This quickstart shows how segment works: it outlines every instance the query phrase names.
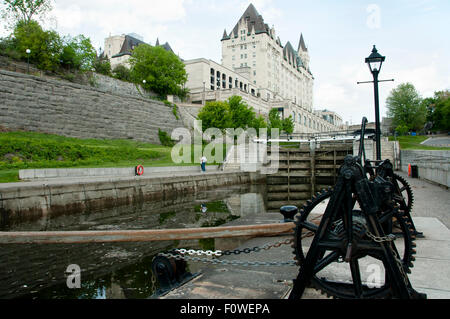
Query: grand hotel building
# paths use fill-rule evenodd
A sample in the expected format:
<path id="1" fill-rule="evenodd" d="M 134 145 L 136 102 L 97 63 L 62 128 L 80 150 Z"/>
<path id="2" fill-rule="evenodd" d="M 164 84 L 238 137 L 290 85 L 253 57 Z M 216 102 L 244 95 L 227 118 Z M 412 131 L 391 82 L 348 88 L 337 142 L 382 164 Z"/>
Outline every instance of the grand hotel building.
<path id="1" fill-rule="evenodd" d="M 342 120 L 336 113 L 325 110 L 316 112 L 313 108 L 313 94 L 314 78 L 309 67 L 310 57 L 302 33 L 296 51 L 289 41 L 283 46 L 273 27 L 269 27 L 251 3 L 231 32 L 224 31 L 221 41 L 222 45 L 222 64 L 206 59 L 197 59 L 184 61 L 188 75 L 188 80 L 186 87 L 190 89 L 190 102 L 196 104 L 203 104 L 209 101 L 225 100 L 233 95 L 238 95 L 260 114 L 267 115 L 272 108 L 278 108 L 283 117 L 293 116 L 296 133 L 306 133 L 335 131 L 340 129 L 342 125 Z"/>
<path id="2" fill-rule="evenodd" d="M 274 108 L 278 109 L 283 117 L 292 116 L 295 124 L 294 133 L 310 133 L 336 131 L 342 128 L 342 118 L 337 114 L 328 110 L 313 110 L 313 94 L 314 78 L 309 67 L 310 56 L 302 34 L 296 50 L 289 41 L 283 46 L 273 27 L 271 29 L 251 3 L 230 33 L 224 30 L 221 41 L 222 45 L 222 60 L 220 64 L 211 60 L 202 58 L 184 61 L 188 78 L 186 85 L 190 92 L 188 103 L 204 105 L 207 101 L 223 101 L 234 95 L 238 95 L 259 114 L 268 115 L 269 111 Z M 134 46 L 144 42 L 129 36 L 110 37 L 105 40 L 105 52 L 115 64 L 125 64 Z M 165 49 L 172 51 L 170 47 L 166 42 Z"/>

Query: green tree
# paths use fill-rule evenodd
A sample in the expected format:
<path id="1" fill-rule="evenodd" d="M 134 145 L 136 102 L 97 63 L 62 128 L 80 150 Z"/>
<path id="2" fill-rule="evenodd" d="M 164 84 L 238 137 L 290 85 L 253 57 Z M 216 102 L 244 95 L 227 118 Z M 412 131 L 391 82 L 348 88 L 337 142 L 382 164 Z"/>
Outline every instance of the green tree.
<path id="1" fill-rule="evenodd" d="M 259 129 L 263 128 L 267 128 L 268 125 L 267 125 L 266 121 L 262 115 L 258 115 L 260 116 L 256 116 L 252 122 L 253 123 L 249 126 L 256 129 L 259 134 Z"/>
<path id="2" fill-rule="evenodd" d="M 235 128 L 233 129 L 241 128 L 245 129 L 250 128 L 255 128 L 258 133 L 259 128 L 268 127 L 262 115 L 257 117 L 253 109 L 244 102 L 240 96 L 232 96 L 227 101 L 209 102 L 204 106 L 197 117 L 202 121 L 202 126 L 203 130 L 210 128 L 217 128 L 223 130 L 227 128 Z"/>
<path id="3" fill-rule="evenodd" d="M 97 55 L 96 51 L 91 43 L 90 39 L 82 35 L 79 35 L 73 38 L 66 37 L 64 46 L 60 55 L 60 62 L 62 66 L 71 69 L 86 71 L 91 70 L 94 66 Z"/>
<path id="4" fill-rule="evenodd" d="M 403 83 L 391 91 L 386 101 L 388 110 L 387 115 L 393 119 L 393 124 L 395 128 L 401 126 L 409 130 L 419 130 L 423 129 L 426 119 L 426 109 L 422 102 L 422 99 L 419 94 L 411 83 Z"/>
<path id="5" fill-rule="evenodd" d="M 450 90 L 434 92 L 434 97 L 424 99 L 423 103 L 427 110 L 427 120 L 433 123 L 433 130 L 450 130 Z"/>
<path id="6" fill-rule="evenodd" d="M 111 76 L 112 74 L 111 65 L 109 59 L 104 57 L 98 57 L 94 62 L 93 67 L 97 73 L 102 74 L 107 76 Z"/>
<path id="7" fill-rule="evenodd" d="M 14 43 L 13 45 L 18 58 L 23 60 L 27 60 L 28 56 L 26 52 L 28 48 L 31 52 L 29 55 L 30 62 L 36 64 L 37 67 L 44 70 L 55 71 L 59 66 L 59 58 L 63 47 L 63 43 L 58 33 L 51 31 L 44 31 L 37 21 L 31 21 L 27 23 L 23 22 L 19 22 L 16 26 L 13 33 L 14 37 Z"/>
<path id="8" fill-rule="evenodd" d="M 268 126 L 269 132 L 270 134 L 270 130 L 275 129 L 279 129 L 281 132 L 283 129 L 283 121 L 280 116 L 278 109 L 274 108 L 270 110 L 269 115 Z"/>
<path id="9" fill-rule="evenodd" d="M 147 82 L 142 86 L 146 90 L 150 90 L 163 97 L 170 95 L 184 96 L 186 92 L 183 87 L 187 80 L 187 75 L 184 64 L 176 55 L 171 52 L 166 51 L 163 47 L 157 46 L 156 47 L 145 44 L 139 44 L 133 51 L 129 62 L 131 66 L 131 75 L 134 82 L 142 84 L 144 79 Z"/>
<path id="10" fill-rule="evenodd" d="M 256 115 L 252 108 L 248 106 L 245 102 L 243 102 L 241 96 L 232 96 L 227 101 L 229 109 L 231 120 L 231 126 L 228 128 L 245 128 L 252 127 L 256 118 Z"/>
<path id="11" fill-rule="evenodd" d="M 221 130 L 232 127 L 232 117 L 229 111 L 229 107 L 226 102 L 218 101 L 213 102 L 208 102 L 201 110 L 198 115 L 198 119 L 202 121 L 202 130 L 205 131 L 209 128 L 217 128 Z"/>
<path id="12" fill-rule="evenodd" d="M 35 18 L 39 16 L 43 16 L 52 9 L 51 0 L 3 0 L 3 5 L 2 16 L 5 20 L 9 19 L 13 25 L 20 22 L 27 24 L 31 22 Z"/>
<path id="13" fill-rule="evenodd" d="M 292 116 L 289 116 L 289 117 L 282 120 L 282 127 L 283 131 L 287 133 L 288 134 L 292 134 L 294 130 L 294 122 Z"/>
<path id="14" fill-rule="evenodd" d="M 130 70 L 125 66 L 123 65 L 117 65 L 112 72 L 113 76 L 118 79 L 124 81 L 130 82 L 132 81 L 131 74 Z"/>

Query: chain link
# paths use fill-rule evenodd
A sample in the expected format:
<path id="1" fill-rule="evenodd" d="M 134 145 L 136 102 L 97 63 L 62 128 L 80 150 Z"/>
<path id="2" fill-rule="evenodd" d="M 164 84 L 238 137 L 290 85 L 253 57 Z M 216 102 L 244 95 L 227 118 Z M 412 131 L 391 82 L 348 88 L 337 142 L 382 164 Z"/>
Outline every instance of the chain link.
<path id="1" fill-rule="evenodd" d="M 367 236 L 377 243 L 386 242 L 390 242 L 389 246 L 393 254 L 395 260 L 402 276 L 403 282 L 407 285 L 409 284 L 409 280 L 404 268 L 403 264 L 399 256 L 393 246 L 392 247 L 393 242 L 396 238 L 396 236 L 392 234 L 388 234 L 388 235 L 382 237 L 378 237 L 374 235 L 369 231 L 367 227 L 366 228 L 366 232 Z"/>
<path id="2" fill-rule="evenodd" d="M 279 266 L 296 265 L 296 261 L 277 261 L 272 262 L 254 261 L 224 260 L 220 260 L 216 258 L 200 258 L 202 256 L 217 257 L 243 254 L 249 254 L 255 252 L 266 251 L 274 248 L 278 248 L 284 245 L 288 245 L 293 243 L 295 239 L 288 239 L 283 241 L 271 244 L 267 244 L 261 247 L 257 247 L 241 249 L 221 251 L 221 250 L 214 251 L 210 250 L 200 250 L 174 249 L 166 253 L 161 253 L 157 255 L 169 258 L 173 258 L 177 260 L 182 260 L 195 262 L 239 266 Z M 192 257 L 194 256 L 200 256 L 200 257 Z"/>
<path id="3" fill-rule="evenodd" d="M 396 238 L 396 236 L 392 234 L 389 234 L 385 236 L 380 237 L 376 236 L 373 234 L 366 228 L 366 235 L 375 242 L 379 243 L 386 242 L 391 242 L 395 240 Z"/>
<path id="4" fill-rule="evenodd" d="M 283 266 L 296 265 L 296 261 L 280 261 L 282 262 L 276 261 L 271 262 L 259 261 L 253 261 L 255 262 L 250 261 L 230 260 L 221 260 L 214 258 L 205 258 L 186 256 L 170 253 L 161 253 L 158 255 L 168 258 L 173 258 L 177 260 L 180 260 L 196 262 L 209 263 L 215 265 L 219 264 L 223 265 L 242 266 Z"/>
<path id="5" fill-rule="evenodd" d="M 179 254 L 184 255 L 195 256 L 193 255 L 202 256 L 214 256 L 219 257 L 223 256 L 238 255 L 242 253 L 249 254 L 255 252 L 259 252 L 262 250 L 268 250 L 274 248 L 278 248 L 284 245 L 288 245 L 293 243 L 294 239 L 287 239 L 287 240 L 279 242 L 272 244 L 267 244 L 261 247 L 257 247 L 241 249 L 221 251 L 221 250 L 214 251 L 208 250 L 206 251 L 200 250 L 175 249 L 171 251 Z"/>

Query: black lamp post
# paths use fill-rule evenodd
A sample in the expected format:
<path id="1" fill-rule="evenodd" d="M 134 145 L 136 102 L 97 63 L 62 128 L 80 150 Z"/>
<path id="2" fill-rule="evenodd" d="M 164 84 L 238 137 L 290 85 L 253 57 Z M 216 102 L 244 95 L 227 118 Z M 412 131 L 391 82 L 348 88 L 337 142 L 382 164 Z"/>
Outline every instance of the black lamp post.
<path id="1" fill-rule="evenodd" d="M 29 59 L 31 52 L 31 50 L 29 49 L 26 50 L 27 58 L 27 74 L 29 74 Z"/>
<path id="2" fill-rule="evenodd" d="M 373 80 L 374 86 L 375 103 L 376 139 L 376 156 L 377 161 L 381 161 L 381 131 L 380 124 L 379 105 L 378 76 L 380 72 L 382 65 L 385 60 L 385 57 L 380 55 L 374 45 L 371 55 L 364 60 L 368 65 L 371 72 L 373 76 L 374 82 Z"/>

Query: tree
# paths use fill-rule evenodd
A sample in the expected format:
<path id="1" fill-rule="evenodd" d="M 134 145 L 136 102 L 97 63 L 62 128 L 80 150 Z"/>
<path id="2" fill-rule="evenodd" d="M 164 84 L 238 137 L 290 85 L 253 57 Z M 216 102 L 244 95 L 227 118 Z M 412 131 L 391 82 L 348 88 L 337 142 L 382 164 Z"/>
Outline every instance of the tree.
<path id="1" fill-rule="evenodd" d="M 218 101 L 213 102 L 208 102 L 201 110 L 198 115 L 198 119 L 202 121 L 202 130 L 205 131 L 209 128 L 217 128 L 223 131 L 228 128 L 232 128 L 232 117 L 229 111 L 229 106 L 226 102 Z"/>
<path id="2" fill-rule="evenodd" d="M 424 99 L 423 103 L 427 110 L 427 120 L 433 123 L 433 130 L 450 130 L 450 90 L 434 92 L 434 97 Z"/>
<path id="3" fill-rule="evenodd" d="M 112 72 L 113 76 L 118 79 L 124 81 L 130 82 L 132 81 L 131 74 L 129 69 L 123 65 L 117 65 Z"/>
<path id="4" fill-rule="evenodd" d="M 158 94 L 162 97 L 169 95 L 183 96 L 186 92 L 183 87 L 187 80 L 187 75 L 184 64 L 176 55 L 171 52 L 166 51 L 163 47 L 157 46 L 151 46 L 147 44 L 139 44 L 133 51 L 129 62 L 131 66 L 131 75 L 134 82 L 141 84 L 146 81 L 143 87 L 146 90 L 150 90 Z"/>
<path id="5" fill-rule="evenodd" d="M 37 21 L 30 21 L 29 23 L 19 22 L 16 26 L 13 33 L 14 37 L 14 42 L 13 46 L 18 58 L 23 60 L 27 60 L 28 56 L 26 52 L 28 48 L 31 52 L 29 55 L 30 62 L 35 64 L 38 68 L 49 71 L 55 71 L 59 66 L 59 59 L 63 46 L 63 42 L 58 33 L 51 31 L 44 31 Z"/>
<path id="6" fill-rule="evenodd" d="M 419 130 L 423 129 L 426 119 L 426 109 L 422 102 L 422 99 L 419 94 L 411 83 L 403 83 L 391 91 L 386 101 L 388 111 L 387 115 L 393 119 L 393 124 L 395 128 L 401 126 L 404 131 L 405 127 L 409 131 L 414 130 Z"/>
<path id="7" fill-rule="evenodd" d="M 269 120 L 268 124 L 269 136 L 270 134 L 272 129 L 279 129 L 280 132 L 284 131 L 284 132 L 288 134 L 292 134 L 294 130 L 294 122 L 292 116 L 287 117 L 289 118 L 282 119 L 280 115 L 279 111 L 277 108 L 273 108 L 269 113 Z"/>
<path id="8" fill-rule="evenodd" d="M 244 102 L 240 96 L 232 96 L 226 101 L 207 102 L 198 115 L 198 117 L 202 122 L 202 129 L 205 130 L 209 128 L 217 128 L 223 131 L 228 128 L 232 128 L 234 129 L 241 128 L 243 129 L 254 128 L 258 133 L 260 128 L 266 128 L 267 124 L 262 116 L 257 116 L 253 109 Z"/>
<path id="9" fill-rule="evenodd" d="M 280 116 L 278 109 L 274 108 L 270 110 L 269 115 L 268 126 L 269 132 L 270 134 L 270 130 L 275 129 L 279 129 L 281 132 L 283 129 L 283 122 Z"/>
<path id="10" fill-rule="evenodd" d="M 93 67 L 97 73 L 102 74 L 107 76 L 111 76 L 112 75 L 111 64 L 108 58 L 100 56 L 94 62 Z"/>
<path id="11" fill-rule="evenodd" d="M 64 41 L 65 43 L 62 49 L 60 56 L 60 62 L 62 66 L 70 69 L 74 69 L 83 71 L 87 71 L 92 69 L 94 65 L 97 55 L 96 51 L 92 45 L 90 39 L 82 35 L 79 35 L 73 38 L 67 36 Z"/>
<path id="12" fill-rule="evenodd" d="M 232 96 L 227 101 L 231 118 L 231 124 L 230 128 L 243 128 L 245 129 L 252 126 L 256 117 L 256 115 L 252 108 L 248 106 L 245 102 L 243 102 L 241 96 Z"/>
<path id="13" fill-rule="evenodd" d="M 22 22 L 26 24 L 30 23 L 35 17 L 44 15 L 52 9 L 51 0 L 3 0 L 4 10 L 3 8 L 2 17 L 5 19 L 9 19 L 13 20 L 14 25 L 19 22 Z"/>
<path id="14" fill-rule="evenodd" d="M 292 116 L 289 116 L 289 117 L 282 120 L 282 127 L 283 131 L 287 133 L 288 134 L 292 134 L 294 130 L 294 122 Z"/>

